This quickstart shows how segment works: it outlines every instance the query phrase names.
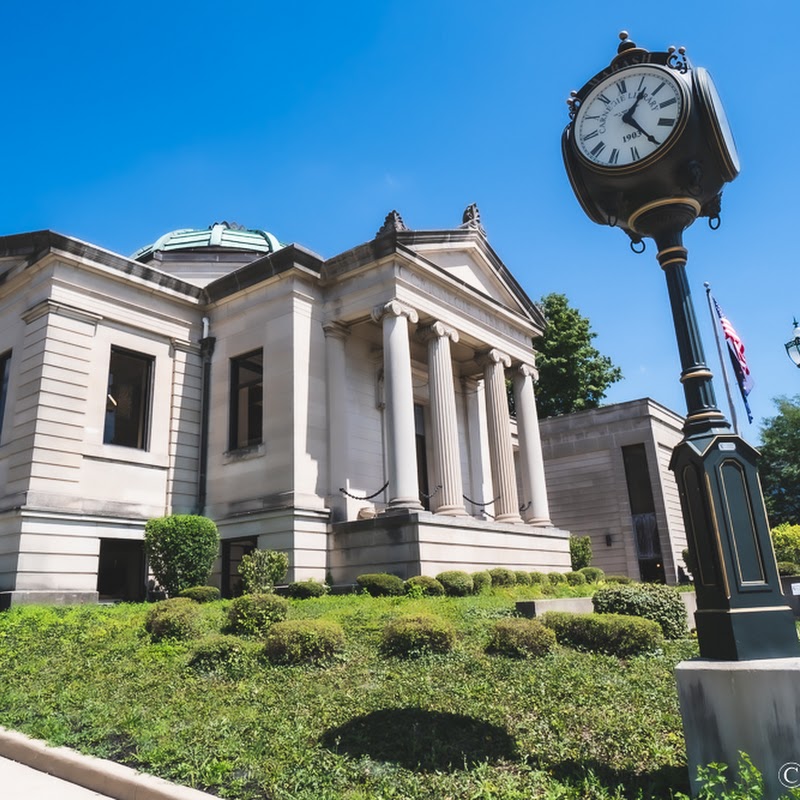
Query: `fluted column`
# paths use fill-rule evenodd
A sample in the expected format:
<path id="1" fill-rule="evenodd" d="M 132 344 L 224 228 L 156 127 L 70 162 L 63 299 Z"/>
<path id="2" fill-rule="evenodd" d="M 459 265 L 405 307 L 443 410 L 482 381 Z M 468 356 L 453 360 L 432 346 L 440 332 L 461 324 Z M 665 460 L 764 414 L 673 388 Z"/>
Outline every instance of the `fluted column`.
<path id="1" fill-rule="evenodd" d="M 345 343 L 350 330 L 339 322 L 328 322 L 323 325 L 326 341 L 326 380 L 328 455 L 328 500 L 335 522 L 346 518 L 346 499 L 340 494 L 340 488 L 348 489 L 348 418 Z"/>
<path id="2" fill-rule="evenodd" d="M 514 464 L 509 413 L 505 379 L 505 369 L 509 367 L 511 362 L 509 356 L 493 348 L 485 356 L 483 362 L 488 424 L 490 458 L 494 491 L 498 498 L 494 505 L 496 521 L 513 523 L 522 521 L 520 516 Z"/>
<path id="3" fill-rule="evenodd" d="M 373 319 L 382 322 L 383 332 L 384 384 L 385 388 L 389 509 L 404 508 L 421 510 L 416 459 L 414 409 L 408 322 L 416 323 L 418 319 L 417 311 L 393 299 L 388 303 L 373 310 Z"/>
<path id="4" fill-rule="evenodd" d="M 518 431 L 519 451 L 524 479 L 524 487 L 530 503 L 523 513 L 525 521 L 535 526 L 551 526 L 547 494 L 543 458 L 533 382 L 538 378 L 538 371 L 532 366 L 522 363 L 515 372 L 513 384 Z"/>
<path id="5" fill-rule="evenodd" d="M 458 332 L 440 322 L 436 322 L 419 333 L 428 345 L 428 362 L 430 393 L 430 406 L 433 440 L 434 466 L 441 488 L 435 497 L 438 502 L 435 510 L 437 514 L 460 516 L 466 515 L 463 499 L 463 488 L 458 437 L 455 395 L 450 343 L 458 341 Z"/>

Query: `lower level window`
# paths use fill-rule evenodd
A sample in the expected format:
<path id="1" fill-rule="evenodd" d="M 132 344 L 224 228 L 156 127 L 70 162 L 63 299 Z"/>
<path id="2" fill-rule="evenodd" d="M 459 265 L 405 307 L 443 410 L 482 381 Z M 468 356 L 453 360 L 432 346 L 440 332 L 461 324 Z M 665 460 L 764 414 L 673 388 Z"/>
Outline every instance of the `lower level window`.
<path id="1" fill-rule="evenodd" d="M 153 358 L 145 355 L 112 347 L 111 352 L 107 387 L 106 408 L 103 443 L 147 450 L 148 444 Z"/>

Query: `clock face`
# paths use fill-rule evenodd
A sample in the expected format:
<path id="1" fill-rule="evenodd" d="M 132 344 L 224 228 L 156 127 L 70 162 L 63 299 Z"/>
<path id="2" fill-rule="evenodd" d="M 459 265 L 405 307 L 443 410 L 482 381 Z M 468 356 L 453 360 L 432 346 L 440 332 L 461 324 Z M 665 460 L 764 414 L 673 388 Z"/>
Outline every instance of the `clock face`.
<path id="1" fill-rule="evenodd" d="M 710 126 L 716 145 L 716 149 L 723 163 L 725 173 L 724 177 L 726 181 L 731 181 L 739 174 L 740 166 L 738 153 L 730 126 L 719 95 L 710 74 L 704 68 L 698 68 L 697 73 L 697 78 L 699 105 Z"/>
<path id="2" fill-rule="evenodd" d="M 682 84 L 667 69 L 645 64 L 623 69 L 606 78 L 591 90 L 579 107 L 574 124 L 574 141 L 580 155 L 594 166 L 612 170 L 640 167 L 664 153 L 685 123 L 689 97 Z"/>

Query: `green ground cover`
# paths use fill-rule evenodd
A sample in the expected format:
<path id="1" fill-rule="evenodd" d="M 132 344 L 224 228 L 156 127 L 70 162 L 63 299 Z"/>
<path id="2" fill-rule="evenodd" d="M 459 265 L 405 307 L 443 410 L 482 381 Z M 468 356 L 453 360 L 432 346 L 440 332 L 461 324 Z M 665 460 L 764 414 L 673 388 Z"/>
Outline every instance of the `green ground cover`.
<path id="1" fill-rule="evenodd" d="M 686 790 L 685 752 L 672 669 L 680 660 L 697 655 L 693 640 L 670 642 L 658 654 L 624 660 L 563 649 L 539 659 L 519 660 L 484 653 L 494 620 L 513 614 L 515 596 L 532 595 L 529 587 L 461 598 L 374 598 L 353 595 L 290 601 L 289 619 L 320 618 L 337 621 L 346 631 L 344 656 L 326 667 L 274 667 L 260 657 L 261 644 L 250 639 L 216 668 L 189 666 L 199 641 L 152 643 L 144 628 L 147 604 L 64 608 L 20 607 L 0 614 L 0 725 L 132 766 L 227 798 L 285 800 L 374 800 L 409 798 L 536 800 L 607 800 L 627 798 L 670 798 L 673 791 Z M 384 623 L 403 613 L 431 613 L 451 621 L 459 636 L 454 653 L 408 660 L 382 655 L 379 644 Z M 217 636 L 225 627 L 229 600 L 201 605 L 205 636 Z"/>

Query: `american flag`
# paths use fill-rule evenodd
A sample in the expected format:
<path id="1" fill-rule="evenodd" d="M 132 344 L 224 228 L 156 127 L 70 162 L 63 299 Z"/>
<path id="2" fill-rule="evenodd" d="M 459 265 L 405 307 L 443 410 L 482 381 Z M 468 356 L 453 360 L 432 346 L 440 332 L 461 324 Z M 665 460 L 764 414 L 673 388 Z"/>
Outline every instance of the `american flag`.
<path id="1" fill-rule="evenodd" d="M 746 361 L 744 344 L 731 323 L 724 314 L 715 298 L 714 304 L 728 347 L 732 365 L 739 386 L 749 422 L 754 422 L 747 398 L 754 385 L 750 370 Z"/>

